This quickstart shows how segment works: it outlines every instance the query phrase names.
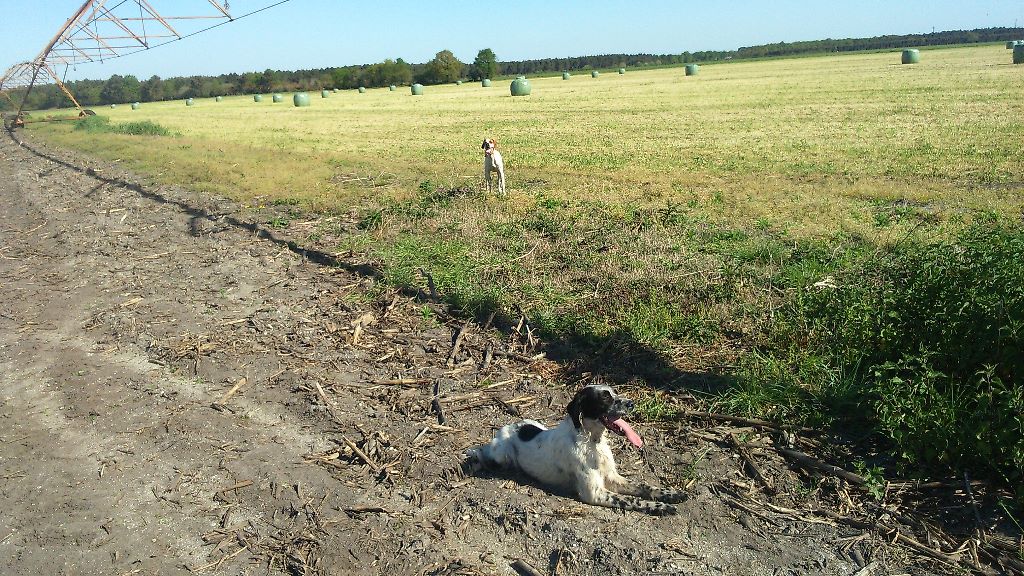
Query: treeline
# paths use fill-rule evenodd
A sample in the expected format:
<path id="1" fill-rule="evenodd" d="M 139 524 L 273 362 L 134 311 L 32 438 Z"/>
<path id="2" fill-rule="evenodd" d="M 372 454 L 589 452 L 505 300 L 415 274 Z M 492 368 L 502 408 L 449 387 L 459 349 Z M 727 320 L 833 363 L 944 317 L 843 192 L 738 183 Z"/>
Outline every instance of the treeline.
<path id="1" fill-rule="evenodd" d="M 867 38 L 833 39 L 787 43 L 783 42 L 772 44 L 741 48 L 731 55 L 735 58 L 754 58 L 787 56 L 818 53 L 858 51 L 945 45 L 983 43 L 1024 39 L 1024 28 L 988 28 L 984 29 L 947 31 L 922 34 L 904 35 L 891 35 Z"/>
<path id="2" fill-rule="evenodd" d="M 617 54 L 500 62 L 490 49 L 481 49 L 473 63 L 462 63 L 448 50 L 439 51 L 430 62 L 412 65 L 400 58 L 372 64 L 291 71 L 266 70 L 261 72 L 234 73 L 221 75 L 163 78 L 156 76 L 141 81 L 133 76 L 112 75 L 108 80 L 87 80 L 73 81 L 66 84 L 81 104 L 86 107 L 138 101 L 152 101 L 288 91 L 407 85 L 416 82 L 429 85 L 453 82 L 459 79 L 478 79 L 503 75 L 554 73 L 577 70 L 656 66 L 738 59 L 789 56 L 805 54 L 991 42 L 1024 39 L 1024 28 L 989 28 L 983 29 L 852 39 L 832 39 L 743 47 L 733 51 L 703 51 L 674 54 Z M 71 107 L 71 102 L 55 84 L 35 87 L 26 104 L 26 110 Z M 0 98 L 0 110 L 9 109 L 12 103 Z M 21 101 L 16 92 L 13 100 Z"/>

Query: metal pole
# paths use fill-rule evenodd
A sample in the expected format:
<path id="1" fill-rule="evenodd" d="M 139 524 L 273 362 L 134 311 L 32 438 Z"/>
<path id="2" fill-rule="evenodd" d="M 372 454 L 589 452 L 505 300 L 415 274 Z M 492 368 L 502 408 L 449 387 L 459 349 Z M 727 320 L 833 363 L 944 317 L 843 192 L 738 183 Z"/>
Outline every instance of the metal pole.
<path id="1" fill-rule="evenodd" d="M 74 15 L 70 17 L 32 63 L 33 69 L 32 79 L 29 84 L 23 97 L 17 113 L 15 117 L 15 125 L 23 125 L 23 112 L 32 90 L 37 79 L 39 70 L 45 63 L 46 58 L 54 46 L 65 32 L 69 28 L 76 22 L 95 0 L 86 0 Z M 66 93 L 67 89 L 61 86 Z M 79 110 L 81 114 L 81 107 L 78 106 Z"/>

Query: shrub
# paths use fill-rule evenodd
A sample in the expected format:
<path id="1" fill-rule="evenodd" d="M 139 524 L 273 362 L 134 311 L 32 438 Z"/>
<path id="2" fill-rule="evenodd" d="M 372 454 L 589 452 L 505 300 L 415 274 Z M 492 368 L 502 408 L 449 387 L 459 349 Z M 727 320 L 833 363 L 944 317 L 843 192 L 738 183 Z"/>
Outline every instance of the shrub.
<path id="1" fill-rule="evenodd" d="M 811 377 L 803 384 L 840 419 L 857 420 L 872 427 L 891 443 L 901 461 L 947 472 L 967 469 L 977 476 L 984 473 L 1016 487 L 1024 481 L 1024 389 L 1020 380 L 1024 375 L 1024 230 L 1020 225 L 990 221 L 973 224 L 952 238 L 934 243 L 912 241 L 867 255 L 835 272 L 833 281 L 824 286 L 796 287 L 798 293 L 784 309 L 788 355 L 821 357 L 838 377 Z M 843 413 L 838 405 L 858 404 L 862 410 Z"/>
<path id="2" fill-rule="evenodd" d="M 148 120 L 115 124 L 111 124 L 108 117 L 96 115 L 83 117 L 75 124 L 75 130 L 85 131 L 89 133 L 115 133 L 131 135 L 166 136 L 174 135 L 170 130 L 158 124 Z"/>

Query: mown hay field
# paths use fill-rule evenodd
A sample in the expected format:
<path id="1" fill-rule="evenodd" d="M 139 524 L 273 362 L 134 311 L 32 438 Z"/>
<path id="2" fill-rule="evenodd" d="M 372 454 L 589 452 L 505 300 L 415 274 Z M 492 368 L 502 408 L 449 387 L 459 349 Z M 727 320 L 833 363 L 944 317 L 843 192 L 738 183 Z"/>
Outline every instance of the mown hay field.
<path id="1" fill-rule="evenodd" d="M 165 178 L 243 198 L 255 196 L 299 198 L 330 209 L 346 205 L 365 191 L 339 184 L 338 174 L 381 175 L 396 186 L 396 195 L 415 192 L 423 179 L 449 186 L 477 185 L 480 171 L 479 141 L 488 136 L 498 139 L 509 167 L 512 203 L 540 190 L 553 197 L 619 203 L 714 202 L 713 219 L 741 226 L 759 222 L 799 235 L 870 230 L 877 202 L 902 200 L 925 205 L 942 217 L 971 210 L 1015 211 L 1024 177 L 1024 104 L 1020 97 L 1024 77 L 1000 45 L 923 51 L 920 65 L 901 65 L 899 51 L 702 66 L 699 76 L 684 77 L 682 67 L 591 76 L 532 78 L 533 95 L 512 99 L 506 80 L 484 89 L 477 83 L 427 87 L 425 96 L 411 97 L 408 87 L 338 92 L 324 99 L 314 90 L 310 108 L 294 108 L 289 93 L 281 104 L 244 97 L 199 100 L 190 108 L 181 100 L 97 110 L 114 121 L 151 120 L 182 135 L 162 141 L 68 135 L 58 126 L 53 137 L 105 155 L 118 157 Z"/>

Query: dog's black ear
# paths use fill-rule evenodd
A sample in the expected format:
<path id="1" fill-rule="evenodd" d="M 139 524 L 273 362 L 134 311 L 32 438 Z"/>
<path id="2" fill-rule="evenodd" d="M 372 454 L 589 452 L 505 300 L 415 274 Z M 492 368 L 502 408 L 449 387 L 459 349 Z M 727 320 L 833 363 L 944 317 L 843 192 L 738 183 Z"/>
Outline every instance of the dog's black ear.
<path id="1" fill-rule="evenodd" d="M 488 143 L 486 139 L 484 139 L 482 145 L 482 149 L 486 150 L 488 147 Z"/>
<path id="2" fill-rule="evenodd" d="M 577 430 L 581 429 L 582 425 L 582 419 L 581 421 L 583 406 L 582 408 L 581 395 L 577 393 L 567 407 L 567 412 L 571 418 Z"/>

